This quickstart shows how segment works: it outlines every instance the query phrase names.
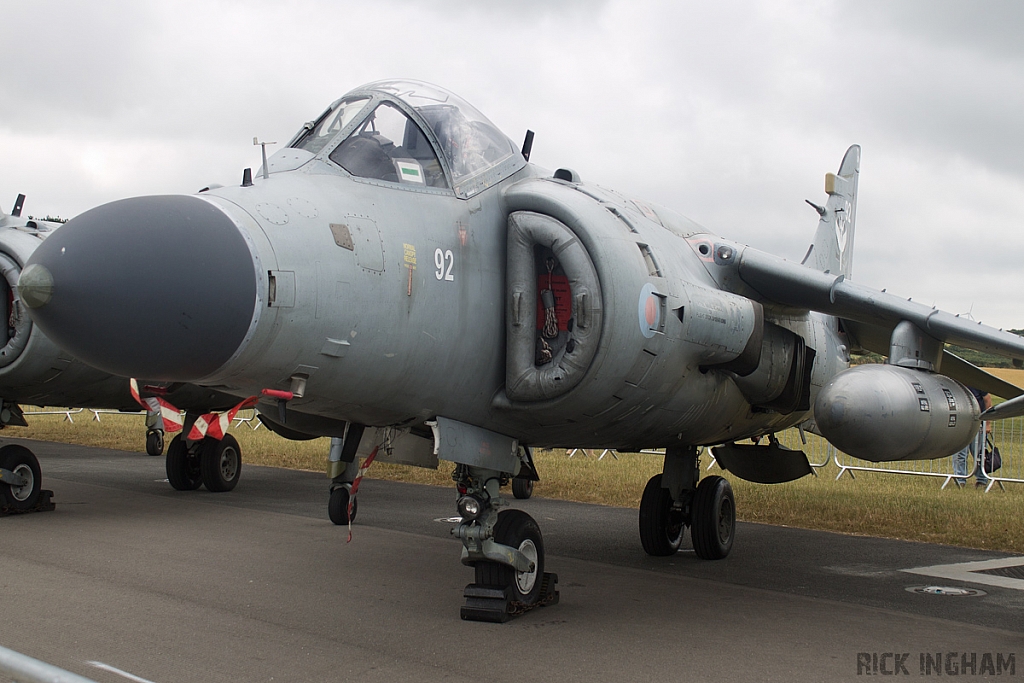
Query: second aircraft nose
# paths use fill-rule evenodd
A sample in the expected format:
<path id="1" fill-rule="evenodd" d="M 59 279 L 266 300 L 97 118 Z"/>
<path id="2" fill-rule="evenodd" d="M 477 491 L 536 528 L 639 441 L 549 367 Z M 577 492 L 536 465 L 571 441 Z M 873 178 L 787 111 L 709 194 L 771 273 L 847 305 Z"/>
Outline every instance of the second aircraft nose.
<path id="1" fill-rule="evenodd" d="M 89 365 L 118 375 L 160 380 L 196 381 L 213 373 L 232 357 L 243 341 L 253 319 L 257 296 L 257 280 L 253 256 L 234 221 L 213 204 L 194 196 L 170 195 L 141 197 L 113 202 L 83 213 L 59 229 L 41 244 L 25 266 L 18 290 L 35 323 L 56 343 Z"/>

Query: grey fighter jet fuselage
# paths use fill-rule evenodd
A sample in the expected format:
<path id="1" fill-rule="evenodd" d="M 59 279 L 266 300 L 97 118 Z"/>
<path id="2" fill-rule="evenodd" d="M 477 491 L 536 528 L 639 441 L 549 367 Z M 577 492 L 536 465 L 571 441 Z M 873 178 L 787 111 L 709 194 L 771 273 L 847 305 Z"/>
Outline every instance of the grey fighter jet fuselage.
<path id="1" fill-rule="evenodd" d="M 717 237 L 678 214 L 588 183 L 572 170 L 543 171 L 478 112 L 453 94 L 423 83 L 391 81 L 361 87 L 336 102 L 240 186 L 211 189 L 195 195 L 132 198 L 98 207 L 71 221 L 39 248 L 19 284 L 36 322 L 74 355 L 115 374 L 191 382 L 243 397 L 267 388 L 293 392 L 284 416 L 273 403 L 260 404 L 267 423 L 293 435 L 327 435 L 343 440 L 350 460 L 365 428 L 378 428 L 372 441 L 422 464 L 439 457 L 457 462 L 465 562 L 477 566 L 477 584 L 512 585 L 522 602 L 536 599 L 539 541 L 522 517 L 499 517 L 496 481 L 533 468 L 524 445 L 667 449 L 665 472 L 650 482 L 641 507 L 641 538 L 648 553 L 674 553 L 684 526 L 691 525 L 698 554 L 715 559 L 729 553 L 734 519 L 731 492 L 719 477 L 697 483 L 696 446 L 712 445 L 721 464 L 758 481 L 785 481 L 808 469 L 777 443 L 740 447 L 735 442 L 808 422 L 813 416 L 825 436 L 880 459 L 941 457 L 962 448 L 978 428 L 980 408 L 958 379 L 1010 398 L 1020 392 L 943 351 L 946 340 L 1024 359 L 1021 339 L 851 283 L 860 148 L 851 147 L 837 174 L 828 174 L 818 230 L 802 265 Z M 849 352 L 870 347 L 891 357 L 873 376 L 849 365 Z M 892 442 L 892 424 L 910 426 L 911 444 Z M 873 439 L 872 422 L 888 428 Z"/>

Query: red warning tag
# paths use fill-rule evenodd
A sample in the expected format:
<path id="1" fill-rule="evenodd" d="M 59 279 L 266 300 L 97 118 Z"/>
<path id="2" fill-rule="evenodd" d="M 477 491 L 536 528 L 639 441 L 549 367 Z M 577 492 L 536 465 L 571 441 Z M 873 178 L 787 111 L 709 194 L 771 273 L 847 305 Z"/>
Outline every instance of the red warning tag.
<path id="1" fill-rule="evenodd" d="M 545 311 L 541 293 L 544 290 L 550 289 L 554 295 L 556 317 L 559 331 L 567 331 L 572 312 L 571 303 L 571 291 L 568 277 L 563 275 L 553 275 L 543 274 L 538 279 L 537 314 L 536 330 L 543 329 L 545 321 Z"/>

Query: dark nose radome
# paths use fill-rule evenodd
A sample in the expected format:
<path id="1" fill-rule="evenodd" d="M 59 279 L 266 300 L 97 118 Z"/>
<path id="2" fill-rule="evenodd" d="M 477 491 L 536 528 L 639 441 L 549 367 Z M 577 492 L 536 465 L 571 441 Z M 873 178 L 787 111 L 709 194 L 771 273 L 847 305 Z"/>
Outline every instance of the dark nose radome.
<path id="1" fill-rule="evenodd" d="M 222 366 L 240 347 L 253 319 L 257 292 L 256 273 L 252 254 L 234 222 L 217 207 L 197 197 L 174 195 L 133 198 L 109 203 L 77 216 L 46 239 L 27 262 L 17 288 L 34 321 L 48 337 L 82 361 L 113 374 L 159 380 L 196 380 L 209 375 Z"/>

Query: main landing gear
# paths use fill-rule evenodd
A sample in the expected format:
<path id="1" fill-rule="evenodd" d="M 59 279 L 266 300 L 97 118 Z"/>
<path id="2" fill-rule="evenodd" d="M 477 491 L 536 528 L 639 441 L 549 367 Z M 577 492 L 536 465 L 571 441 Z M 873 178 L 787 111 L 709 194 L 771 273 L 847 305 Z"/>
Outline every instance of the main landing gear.
<path id="1" fill-rule="evenodd" d="M 680 448 L 666 448 L 664 472 L 649 479 L 642 496 L 639 515 L 639 531 L 644 550 L 652 556 L 668 556 L 678 552 L 687 526 L 691 528 L 693 547 L 698 557 L 711 560 L 724 559 L 731 550 L 735 533 L 735 501 L 729 481 L 719 476 L 709 476 L 699 482 L 699 469 L 696 449 L 692 447 Z"/>
<path id="2" fill-rule="evenodd" d="M 457 507 L 463 522 L 452 532 L 463 541 L 462 563 L 474 567 L 475 582 L 465 588 L 466 603 L 461 610 L 461 617 L 466 620 L 500 622 L 534 608 L 558 603 L 557 575 L 544 572 L 544 545 L 539 526 L 527 513 L 515 509 L 498 510 L 508 504 L 500 497 L 500 486 L 508 481 L 508 475 L 492 470 L 460 464 L 453 473 L 460 495 Z"/>
<path id="3" fill-rule="evenodd" d="M 195 490 L 204 485 L 211 492 L 226 492 L 234 489 L 240 479 L 242 460 L 240 446 L 235 438 L 227 433 L 220 441 L 209 437 L 198 441 L 189 441 L 180 433 L 172 439 L 168 447 L 166 457 L 166 470 L 169 482 L 173 488 L 180 491 Z"/>

